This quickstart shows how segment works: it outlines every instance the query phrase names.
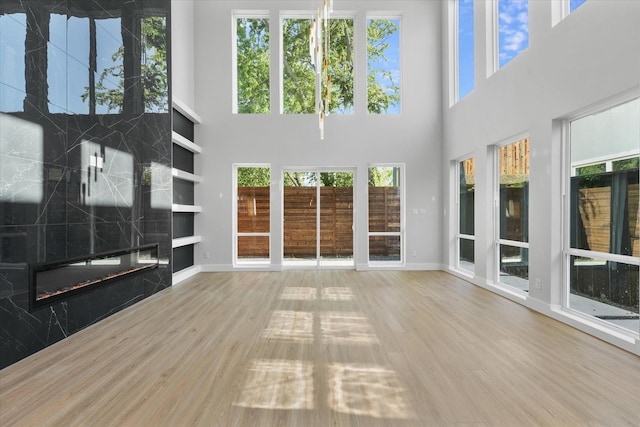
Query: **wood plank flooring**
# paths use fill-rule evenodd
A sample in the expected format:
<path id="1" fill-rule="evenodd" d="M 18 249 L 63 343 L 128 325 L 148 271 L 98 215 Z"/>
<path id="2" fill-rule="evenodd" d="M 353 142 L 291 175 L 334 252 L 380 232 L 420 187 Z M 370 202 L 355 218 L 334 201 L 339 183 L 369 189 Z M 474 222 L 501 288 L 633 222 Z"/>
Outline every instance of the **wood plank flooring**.
<path id="1" fill-rule="evenodd" d="M 160 293 L 1 371 L 0 376 L 0 426 L 443 426 L 640 426 L 640 358 L 443 272 L 306 271 L 206 273 Z"/>

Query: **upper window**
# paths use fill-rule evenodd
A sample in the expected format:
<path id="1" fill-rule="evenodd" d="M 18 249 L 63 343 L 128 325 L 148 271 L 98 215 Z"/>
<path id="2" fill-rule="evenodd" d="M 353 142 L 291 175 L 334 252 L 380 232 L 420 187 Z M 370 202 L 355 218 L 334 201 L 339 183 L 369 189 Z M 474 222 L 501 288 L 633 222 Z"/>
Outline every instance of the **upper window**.
<path id="1" fill-rule="evenodd" d="M 498 68 L 501 68 L 509 62 L 528 47 L 529 37 L 529 32 L 528 25 L 529 21 L 528 0 L 497 0 L 498 60 Z"/>
<path id="2" fill-rule="evenodd" d="M 456 99 L 461 99 L 474 89 L 474 0 L 457 0 L 457 44 L 456 48 L 457 60 L 457 95 Z"/>
<path id="3" fill-rule="evenodd" d="M 367 20 L 367 92 L 368 112 L 375 114 L 398 114 L 400 110 L 400 19 L 387 19 L 378 18 Z"/>
<path id="4" fill-rule="evenodd" d="M 570 13 L 577 9 L 577 8 L 583 4 L 586 0 L 569 0 L 569 9 Z"/>
<path id="5" fill-rule="evenodd" d="M 22 13 L 10 13 L 0 15 L 0 55 L 0 112 L 16 112 L 23 111 L 23 105 L 26 94 L 25 69 L 25 42 L 27 29 L 26 14 Z"/>
<path id="6" fill-rule="evenodd" d="M 270 112 L 270 51 L 269 20 L 264 17 L 237 17 L 235 21 L 236 47 L 235 61 L 236 65 L 236 95 L 234 112 L 242 114 L 258 114 Z"/>
<path id="7" fill-rule="evenodd" d="M 352 113 L 354 102 L 354 22 L 352 18 L 333 18 L 328 20 L 327 25 L 321 33 L 322 38 L 320 46 L 328 43 L 329 58 L 319 58 L 322 63 L 317 64 L 316 55 L 312 52 L 310 35 L 316 28 L 312 17 L 299 18 L 293 17 L 283 19 L 282 24 L 282 82 L 283 86 L 282 103 L 282 112 L 286 114 L 315 114 L 319 103 L 327 101 L 327 90 L 330 94 L 328 112 L 333 113 Z M 317 76 L 322 70 L 324 61 L 327 61 L 330 79 L 329 87 L 317 88 Z"/>

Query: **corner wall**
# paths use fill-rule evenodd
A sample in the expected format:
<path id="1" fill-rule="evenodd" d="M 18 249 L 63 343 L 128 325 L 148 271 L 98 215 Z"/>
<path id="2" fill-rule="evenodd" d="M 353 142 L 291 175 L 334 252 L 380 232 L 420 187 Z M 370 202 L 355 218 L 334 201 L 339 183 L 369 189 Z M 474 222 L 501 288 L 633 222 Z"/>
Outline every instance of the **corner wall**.
<path id="1" fill-rule="evenodd" d="M 447 100 L 443 100 L 444 134 L 442 188 L 448 212 L 443 221 L 444 236 L 442 250 L 446 257 L 445 264 L 455 265 L 451 249 L 455 235 L 454 177 L 450 168 L 452 160 L 468 154 L 476 157 L 476 178 L 479 185 L 476 196 L 476 284 L 492 288 L 493 231 L 490 146 L 522 133 L 529 133 L 531 142 L 529 231 L 530 235 L 530 282 L 541 279 L 541 290 L 532 286 L 527 299 L 523 301 L 497 289 L 492 290 L 630 350 L 640 354 L 640 343 L 622 339 L 603 333 L 598 328 L 580 323 L 558 313 L 561 302 L 562 282 L 562 155 L 560 119 L 594 104 L 638 88 L 640 81 L 640 3 L 629 1 L 607 1 L 589 0 L 552 28 L 552 1 L 529 1 L 530 47 L 490 77 L 486 79 L 486 8 L 484 2 L 475 2 L 475 61 L 476 89 L 450 109 Z M 448 88 L 449 58 L 445 55 L 443 84 Z M 450 19 L 447 10 L 443 10 L 444 23 Z M 445 39 L 442 51 L 448 51 Z"/>

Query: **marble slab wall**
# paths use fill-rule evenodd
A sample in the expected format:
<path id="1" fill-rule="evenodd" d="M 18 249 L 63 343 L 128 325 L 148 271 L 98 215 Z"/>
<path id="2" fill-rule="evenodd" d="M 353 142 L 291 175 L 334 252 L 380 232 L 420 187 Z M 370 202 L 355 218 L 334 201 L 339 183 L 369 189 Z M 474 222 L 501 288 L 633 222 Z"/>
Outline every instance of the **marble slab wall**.
<path id="1" fill-rule="evenodd" d="M 172 201 L 170 88 L 169 69 L 170 59 L 170 0 L 103 0 L 33 1 L 3 0 L 0 4 L 0 369 L 18 361 L 171 285 L 171 205 Z M 144 245 L 159 242 L 160 268 L 106 285 L 88 293 L 30 312 L 28 307 L 29 265 Z"/>

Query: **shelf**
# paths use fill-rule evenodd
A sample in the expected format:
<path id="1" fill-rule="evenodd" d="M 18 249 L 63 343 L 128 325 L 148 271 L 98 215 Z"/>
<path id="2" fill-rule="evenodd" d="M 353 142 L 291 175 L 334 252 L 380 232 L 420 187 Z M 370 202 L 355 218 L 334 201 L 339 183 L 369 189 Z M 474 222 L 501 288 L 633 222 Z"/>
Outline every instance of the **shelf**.
<path id="1" fill-rule="evenodd" d="M 188 236 L 186 237 L 178 238 L 174 238 L 172 242 L 172 248 L 176 248 L 199 243 L 203 240 L 201 236 Z"/>
<path id="2" fill-rule="evenodd" d="M 194 153 L 198 154 L 202 152 L 202 147 L 189 140 L 176 132 L 172 130 L 172 142 Z"/>
<path id="3" fill-rule="evenodd" d="M 202 178 L 199 176 L 176 168 L 172 168 L 172 176 L 183 180 L 198 183 L 202 182 Z"/>
<path id="4" fill-rule="evenodd" d="M 175 212 L 189 212 L 198 213 L 202 211 L 202 207 L 197 205 L 191 205 L 173 204 L 172 207 L 172 211 Z"/>
<path id="5" fill-rule="evenodd" d="M 194 123 L 199 125 L 201 122 L 201 117 L 197 114 L 189 107 L 183 102 L 174 96 L 172 102 L 174 108 Z"/>

